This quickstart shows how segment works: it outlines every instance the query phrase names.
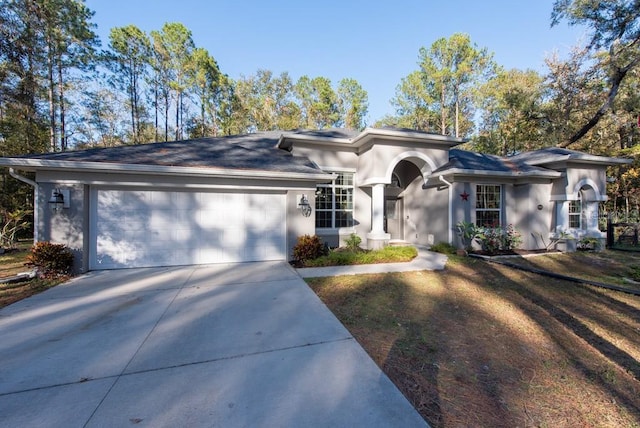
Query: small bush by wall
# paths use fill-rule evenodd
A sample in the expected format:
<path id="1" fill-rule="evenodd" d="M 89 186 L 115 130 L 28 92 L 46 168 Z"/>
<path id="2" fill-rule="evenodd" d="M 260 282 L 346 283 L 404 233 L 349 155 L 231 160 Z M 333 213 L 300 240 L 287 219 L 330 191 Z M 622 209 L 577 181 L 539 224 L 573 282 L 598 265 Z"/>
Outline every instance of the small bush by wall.
<path id="1" fill-rule="evenodd" d="M 299 237 L 296 244 L 293 249 L 293 258 L 296 263 L 304 264 L 305 261 L 315 259 L 325 254 L 325 247 L 320 238 L 316 235 L 304 235 Z"/>
<path id="2" fill-rule="evenodd" d="M 362 241 L 362 240 L 357 234 L 353 233 L 345 240 L 346 247 L 351 251 L 355 252 L 361 250 L 360 245 Z"/>
<path id="3" fill-rule="evenodd" d="M 50 242 L 38 242 L 31 248 L 31 252 L 27 257 L 27 263 L 34 266 L 38 269 L 38 274 L 43 277 L 52 278 L 70 274 L 74 260 L 73 254 L 69 248 L 62 244 L 54 244 Z"/>

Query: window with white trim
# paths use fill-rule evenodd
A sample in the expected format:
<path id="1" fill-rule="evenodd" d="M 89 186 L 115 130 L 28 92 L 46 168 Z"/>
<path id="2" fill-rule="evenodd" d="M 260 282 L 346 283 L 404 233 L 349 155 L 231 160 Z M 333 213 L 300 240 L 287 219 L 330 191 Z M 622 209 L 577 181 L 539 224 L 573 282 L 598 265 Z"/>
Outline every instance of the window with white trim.
<path id="1" fill-rule="evenodd" d="M 337 173 L 337 177 L 333 182 L 324 184 L 318 184 L 316 194 L 316 228 L 341 228 L 352 227 L 354 223 L 353 218 L 354 173 L 349 173 L 341 172 Z"/>
<path id="2" fill-rule="evenodd" d="M 583 216 L 582 207 L 583 203 L 582 202 L 582 192 L 579 192 L 579 200 L 569 201 L 569 228 L 578 229 L 582 229 L 582 220 Z"/>
<path id="3" fill-rule="evenodd" d="M 499 227 L 501 223 L 502 189 L 500 185 L 476 185 L 476 225 L 482 227 Z"/>

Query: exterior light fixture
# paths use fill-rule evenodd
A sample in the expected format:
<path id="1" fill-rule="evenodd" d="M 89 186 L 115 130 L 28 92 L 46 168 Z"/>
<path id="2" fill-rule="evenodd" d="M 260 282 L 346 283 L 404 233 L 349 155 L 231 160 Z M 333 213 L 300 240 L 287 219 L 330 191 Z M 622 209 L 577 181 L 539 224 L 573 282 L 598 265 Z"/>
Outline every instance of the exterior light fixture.
<path id="1" fill-rule="evenodd" d="M 52 211 L 56 212 L 61 210 L 64 208 L 69 208 L 69 190 L 54 189 L 51 197 L 48 202 L 52 210 Z"/>
<path id="2" fill-rule="evenodd" d="M 298 203 L 298 208 L 301 212 L 304 217 L 308 217 L 310 216 L 312 212 L 312 208 L 309 202 L 308 198 L 306 194 L 302 194 Z"/>

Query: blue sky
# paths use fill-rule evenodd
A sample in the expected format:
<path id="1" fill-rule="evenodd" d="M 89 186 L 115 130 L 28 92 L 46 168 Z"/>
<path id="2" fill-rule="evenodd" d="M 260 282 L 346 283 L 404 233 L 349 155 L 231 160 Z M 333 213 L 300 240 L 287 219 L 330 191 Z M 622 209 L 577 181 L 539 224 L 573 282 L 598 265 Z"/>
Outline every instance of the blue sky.
<path id="1" fill-rule="evenodd" d="M 401 79 L 417 68 L 419 47 L 428 47 L 436 40 L 460 31 L 469 34 L 472 42 L 493 52 L 496 62 L 506 68 L 544 70 L 544 57 L 555 51 L 565 55 L 571 46 L 583 41 L 585 29 L 581 27 L 570 27 L 564 22 L 553 28 L 549 27 L 553 0 L 421 0 L 370 1 L 338 0 L 311 1 L 201 0 L 87 0 L 85 4 L 96 13 L 93 19 L 104 46 L 108 44 L 109 30 L 113 27 L 134 24 L 146 32 L 161 28 L 165 22 L 181 22 L 192 31 L 195 44 L 206 49 L 217 61 L 222 71 L 233 78 L 252 75 L 259 69 L 268 69 L 277 74 L 287 71 L 295 81 L 302 75 L 327 77 L 335 84 L 344 77 L 355 78 L 368 93 L 370 106 L 367 123 L 371 124 L 385 115 L 395 113 L 390 101 Z"/>

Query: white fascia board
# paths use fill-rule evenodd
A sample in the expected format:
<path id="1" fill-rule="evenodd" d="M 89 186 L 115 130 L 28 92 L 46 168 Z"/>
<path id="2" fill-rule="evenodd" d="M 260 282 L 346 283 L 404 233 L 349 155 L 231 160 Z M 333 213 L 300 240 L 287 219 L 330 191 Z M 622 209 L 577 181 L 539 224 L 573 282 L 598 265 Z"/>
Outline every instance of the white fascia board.
<path id="1" fill-rule="evenodd" d="M 389 139 L 398 140 L 441 142 L 451 146 L 455 146 L 466 142 L 468 140 L 437 134 L 428 134 L 420 132 L 373 128 L 367 128 L 352 140 L 355 147 L 360 147 L 370 140 L 377 137 L 381 137 Z"/>
<path id="2" fill-rule="evenodd" d="M 292 145 L 285 144 L 285 140 L 294 140 L 299 142 L 303 142 L 326 145 L 336 147 L 347 147 L 351 145 L 352 140 L 347 138 L 323 137 L 302 134 L 290 133 L 283 133 L 281 136 L 276 146 L 277 148 L 289 150 Z"/>
<path id="3" fill-rule="evenodd" d="M 323 137 L 305 134 L 289 133 L 285 133 L 281 135 L 281 140 L 286 139 L 293 139 L 303 141 L 317 141 L 319 140 L 329 142 L 347 144 L 353 140 L 348 138 L 332 137 Z"/>
<path id="4" fill-rule="evenodd" d="M 491 171 L 479 170 L 471 170 L 455 168 L 446 171 L 444 175 L 449 176 L 461 175 L 466 176 L 473 176 L 492 177 L 490 176 L 500 177 L 517 178 L 526 177 L 537 178 L 535 177 L 546 178 L 558 178 L 562 176 L 562 172 L 555 171 L 523 172 L 519 173 L 515 172 Z"/>
<path id="5" fill-rule="evenodd" d="M 189 191 L 205 190 L 246 191 L 271 192 L 302 191 L 312 192 L 316 190 L 316 187 L 310 187 L 308 184 L 302 187 L 266 186 L 254 186 L 240 185 L 242 186 L 195 183 L 182 183 L 178 184 L 169 182 L 157 182 L 151 183 L 147 181 L 118 181 L 118 182 L 98 180 L 69 180 L 62 179 L 58 180 L 48 180 L 45 182 L 63 186 L 66 185 L 89 185 L 104 188 L 130 188 L 141 189 L 145 188 L 162 189 L 175 189 Z"/>
<path id="6" fill-rule="evenodd" d="M 11 158 L 0 158 L 0 166 L 20 167 L 28 171 L 43 170 L 52 170 L 86 172 L 101 172 L 155 175 L 190 176 L 195 176 L 217 178 L 252 178 L 264 180 L 279 180 L 288 179 L 308 181 L 318 181 L 331 180 L 331 175 L 324 173 L 297 173 L 261 170 L 240 170 L 217 168 L 193 167 L 169 166 L 126 164 L 121 164 L 102 162 L 84 162 Z"/>

